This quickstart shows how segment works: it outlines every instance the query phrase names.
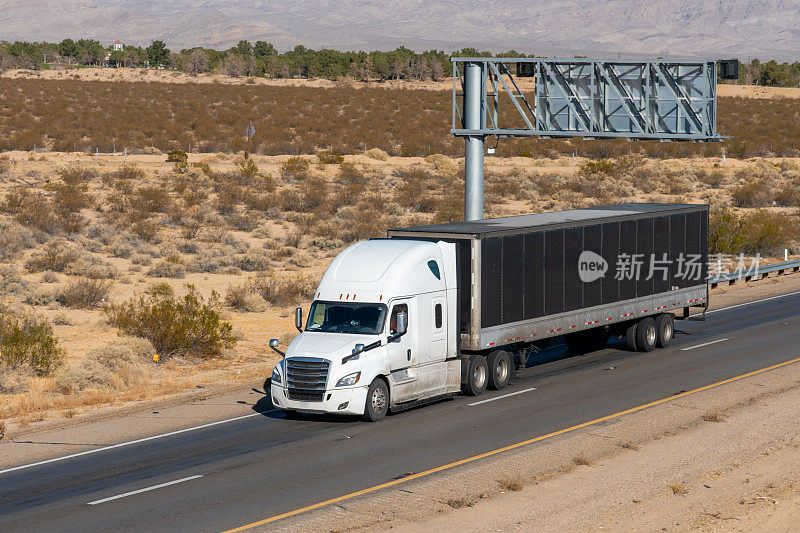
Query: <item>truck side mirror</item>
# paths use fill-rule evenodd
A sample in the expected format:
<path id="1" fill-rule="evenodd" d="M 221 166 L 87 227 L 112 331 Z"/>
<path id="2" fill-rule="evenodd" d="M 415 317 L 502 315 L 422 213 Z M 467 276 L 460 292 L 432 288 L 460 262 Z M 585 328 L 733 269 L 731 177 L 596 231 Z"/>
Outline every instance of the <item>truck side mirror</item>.
<path id="1" fill-rule="evenodd" d="M 408 314 L 405 312 L 400 312 L 397 316 L 397 335 L 400 336 L 404 335 L 407 331 L 408 321 Z"/>
<path id="2" fill-rule="evenodd" d="M 269 347 L 279 354 L 285 358 L 285 353 L 277 348 L 279 344 L 279 340 L 277 339 L 270 339 L 269 343 Z"/>
<path id="3" fill-rule="evenodd" d="M 364 351 L 365 347 L 365 345 L 360 343 L 355 345 L 353 352 L 354 356 L 355 354 L 359 354 Z"/>
<path id="4" fill-rule="evenodd" d="M 302 333 L 303 317 L 303 312 L 301 307 L 297 307 L 295 310 L 295 325 L 296 329 Z"/>

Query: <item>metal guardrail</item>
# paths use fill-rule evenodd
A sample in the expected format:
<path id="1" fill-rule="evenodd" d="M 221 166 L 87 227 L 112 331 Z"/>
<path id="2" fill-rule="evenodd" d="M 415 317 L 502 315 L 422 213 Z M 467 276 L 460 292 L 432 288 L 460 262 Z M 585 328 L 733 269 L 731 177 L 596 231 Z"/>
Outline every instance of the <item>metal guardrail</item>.
<path id="1" fill-rule="evenodd" d="M 755 268 L 710 276 L 707 283 L 713 288 L 722 283 L 727 283 L 730 285 L 740 280 L 749 281 L 754 279 L 758 280 L 766 278 L 770 273 L 777 272 L 777 275 L 782 275 L 788 273 L 795 273 L 800 271 L 800 260 L 795 260 L 761 266 Z"/>

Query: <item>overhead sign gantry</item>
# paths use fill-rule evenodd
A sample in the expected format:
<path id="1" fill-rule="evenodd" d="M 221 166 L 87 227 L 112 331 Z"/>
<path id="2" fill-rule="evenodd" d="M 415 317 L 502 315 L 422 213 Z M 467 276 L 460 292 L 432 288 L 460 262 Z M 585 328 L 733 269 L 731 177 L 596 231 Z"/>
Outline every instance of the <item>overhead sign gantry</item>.
<path id="1" fill-rule="evenodd" d="M 514 58 L 453 57 L 453 90 L 452 135 L 465 137 L 465 220 L 483 219 L 483 169 L 484 141 L 487 136 L 514 137 L 613 139 L 710 142 L 723 140 L 716 130 L 717 118 L 716 97 L 717 63 L 711 60 L 634 60 Z M 514 77 L 534 77 L 533 93 L 524 94 Z M 512 110 L 501 114 L 501 101 Z"/>

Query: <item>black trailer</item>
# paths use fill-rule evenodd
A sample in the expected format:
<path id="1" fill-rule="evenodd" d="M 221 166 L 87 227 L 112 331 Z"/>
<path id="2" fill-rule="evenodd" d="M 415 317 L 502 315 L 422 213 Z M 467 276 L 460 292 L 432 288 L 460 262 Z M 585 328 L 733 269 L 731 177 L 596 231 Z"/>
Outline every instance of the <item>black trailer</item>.
<path id="1" fill-rule="evenodd" d="M 489 352 L 504 346 L 528 344 L 563 334 L 568 343 L 579 345 L 608 339 L 608 334 L 626 335 L 631 348 L 649 351 L 658 345 L 667 345 L 673 334 L 673 311 L 686 318 L 691 307 L 708 308 L 707 266 L 709 205 L 643 204 L 614 205 L 574 210 L 390 230 L 389 238 L 411 238 L 455 242 L 458 248 L 460 349 L 468 353 Z"/>

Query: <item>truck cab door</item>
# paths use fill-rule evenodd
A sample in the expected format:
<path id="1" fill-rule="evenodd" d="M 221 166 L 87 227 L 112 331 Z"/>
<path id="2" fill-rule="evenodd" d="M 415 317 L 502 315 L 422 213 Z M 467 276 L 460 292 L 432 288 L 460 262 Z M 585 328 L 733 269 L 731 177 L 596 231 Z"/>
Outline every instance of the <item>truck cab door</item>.
<path id="1" fill-rule="evenodd" d="M 398 313 L 403 312 L 407 313 L 408 318 L 406 334 L 386 345 L 389 363 L 390 377 L 392 388 L 392 395 L 391 402 L 395 404 L 413 400 L 418 397 L 418 383 L 416 354 L 414 352 L 415 340 L 418 322 L 413 303 L 410 299 L 393 301 L 389 314 L 387 331 L 390 336 L 396 330 Z"/>
<path id="2" fill-rule="evenodd" d="M 389 316 L 389 324 L 387 329 L 390 336 L 396 331 L 398 313 L 403 312 L 407 313 L 408 319 L 407 333 L 401 337 L 387 344 L 387 350 L 389 357 L 389 363 L 390 371 L 394 371 L 408 367 L 413 366 L 414 354 L 412 350 L 413 344 L 413 339 L 416 334 L 416 318 L 412 313 L 409 300 L 397 300 L 392 305 Z"/>

